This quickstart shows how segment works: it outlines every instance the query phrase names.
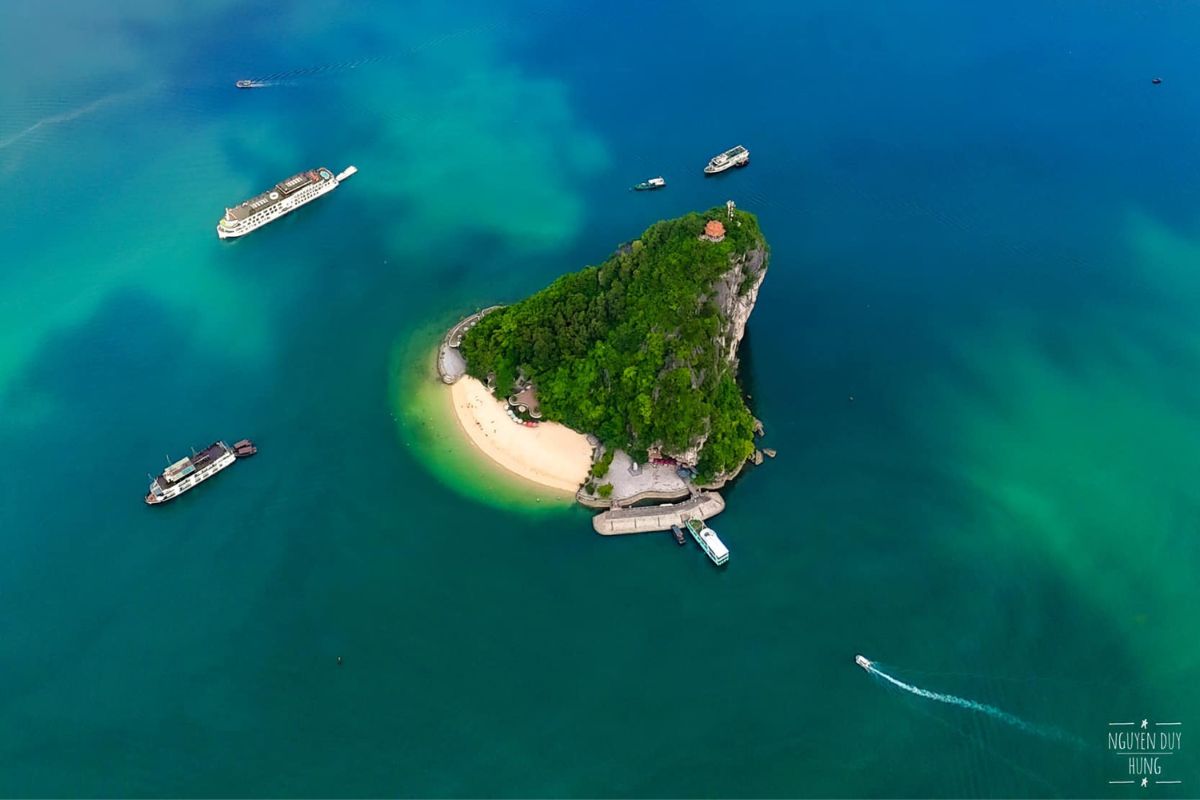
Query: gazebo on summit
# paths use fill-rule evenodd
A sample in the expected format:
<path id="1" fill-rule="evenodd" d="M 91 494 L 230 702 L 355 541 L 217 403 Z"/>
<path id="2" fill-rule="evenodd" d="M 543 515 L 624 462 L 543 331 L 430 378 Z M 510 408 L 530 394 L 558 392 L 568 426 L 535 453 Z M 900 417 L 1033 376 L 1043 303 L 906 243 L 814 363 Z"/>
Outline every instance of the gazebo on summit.
<path id="1" fill-rule="evenodd" d="M 722 222 L 718 220 L 709 220 L 705 226 L 704 232 L 699 238 L 716 243 L 723 241 L 725 237 L 725 228 Z"/>

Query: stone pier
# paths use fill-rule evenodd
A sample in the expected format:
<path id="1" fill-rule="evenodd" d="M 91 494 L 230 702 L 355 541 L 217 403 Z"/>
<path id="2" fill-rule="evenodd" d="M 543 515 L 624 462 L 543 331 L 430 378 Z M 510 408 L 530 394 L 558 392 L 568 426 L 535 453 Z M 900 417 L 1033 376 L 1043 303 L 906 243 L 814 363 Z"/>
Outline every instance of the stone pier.
<path id="1" fill-rule="evenodd" d="M 611 509 L 593 517 L 593 528 L 602 535 L 619 535 L 670 530 L 672 525 L 684 525 L 689 518 L 709 519 L 725 509 L 724 499 L 717 492 L 702 492 L 683 502 L 644 507 Z"/>

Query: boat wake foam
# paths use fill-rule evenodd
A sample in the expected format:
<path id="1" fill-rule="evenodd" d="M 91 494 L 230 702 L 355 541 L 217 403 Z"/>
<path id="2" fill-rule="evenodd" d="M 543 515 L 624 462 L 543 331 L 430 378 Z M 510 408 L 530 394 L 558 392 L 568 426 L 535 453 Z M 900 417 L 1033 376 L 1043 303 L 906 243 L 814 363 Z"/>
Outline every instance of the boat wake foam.
<path id="1" fill-rule="evenodd" d="M 5 149 L 19 142 L 42 128 L 69 122 L 92 113 L 106 106 L 127 98 L 138 90 L 112 93 L 71 110 L 40 119 L 25 129 L 0 140 L 0 150 Z"/>
<path id="2" fill-rule="evenodd" d="M 354 59 L 338 63 L 330 63 L 299 68 L 267 74 L 251 79 L 257 84 L 254 88 L 261 88 L 296 85 L 298 80 L 331 74 L 335 74 L 368 66 L 402 63 L 406 59 L 427 50 L 439 47 L 454 40 L 490 31 L 494 29 L 504 27 L 504 23 L 496 21 L 488 23 L 461 28 L 424 41 L 400 51 Z M 533 12 L 539 14 L 544 12 Z"/>
<path id="3" fill-rule="evenodd" d="M 868 672 L 892 685 L 916 696 L 977 712 L 1014 727 L 1024 732 L 1044 738 L 1080 746 L 1084 745 L 1077 737 L 1053 727 L 1034 724 L 994 706 L 949 694 L 931 691 L 904 682 L 883 671 L 874 663 L 859 656 L 855 661 Z"/>

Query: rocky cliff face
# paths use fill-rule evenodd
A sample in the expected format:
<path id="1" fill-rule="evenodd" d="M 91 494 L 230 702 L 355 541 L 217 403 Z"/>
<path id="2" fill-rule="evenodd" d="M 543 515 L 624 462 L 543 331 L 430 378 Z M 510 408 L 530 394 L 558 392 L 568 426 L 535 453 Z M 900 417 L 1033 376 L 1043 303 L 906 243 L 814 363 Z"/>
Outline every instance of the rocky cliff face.
<path id="1" fill-rule="evenodd" d="M 768 253 L 764 247 L 759 247 L 732 259 L 730 268 L 714 286 L 714 300 L 720 310 L 724 325 L 720 335 L 719 345 L 727 361 L 736 373 L 738 365 L 737 350 L 745 332 L 745 327 L 756 302 L 767 269 Z"/>
<path id="2" fill-rule="evenodd" d="M 769 254 L 765 247 L 760 246 L 731 259 L 730 267 L 714 285 L 710 296 L 720 311 L 722 325 L 716 343 L 730 369 L 736 374 L 739 365 L 737 351 L 745 332 L 745 327 L 756 303 L 767 269 Z M 684 464 L 695 465 L 708 438 L 706 434 L 694 439 L 685 451 L 663 453 Z M 699 384 L 698 378 L 694 383 Z"/>

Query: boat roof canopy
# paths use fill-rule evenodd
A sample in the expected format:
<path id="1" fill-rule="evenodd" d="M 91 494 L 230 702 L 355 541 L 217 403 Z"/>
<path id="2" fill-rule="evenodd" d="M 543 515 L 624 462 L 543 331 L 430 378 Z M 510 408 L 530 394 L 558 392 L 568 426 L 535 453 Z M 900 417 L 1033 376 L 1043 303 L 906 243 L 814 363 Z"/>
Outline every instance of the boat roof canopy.
<path id="1" fill-rule="evenodd" d="M 327 168 L 319 168 L 321 175 L 319 179 L 317 170 L 311 170 L 294 175 L 277 184 L 269 190 L 261 193 L 227 210 L 227 218 L 233 222 L 239 222 L 306 186 L 317 182 L 321 178 L 328 180 L 333 177 Z M 272 194 L 276 195 L 273 199 Z"/>
<path id="2" fill-rule="evenodd" d="M 286 196 L 314 182 L 314 176 L 309 172 L 304 172 L 290 177 L 276 185 L 277 191 Z"/>
<path id="3" fill-rule="evenodd" d="M 700 535 L 704 540 L 715 558 L 720 559 L 728 556 L 729 552 L 727 548 L 712 529 L 706 527 L 701 531 Z"/>
<path id="4" fill-rule="evenodd" d="M 172 464 L 164 470 L 164 474 L 170 476 L 180 473 L 192 466 L 191 457 L 185 457 Z"/>

